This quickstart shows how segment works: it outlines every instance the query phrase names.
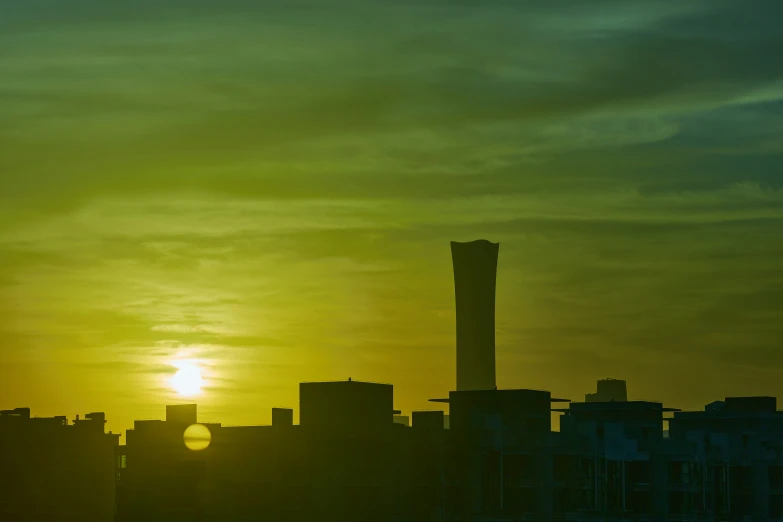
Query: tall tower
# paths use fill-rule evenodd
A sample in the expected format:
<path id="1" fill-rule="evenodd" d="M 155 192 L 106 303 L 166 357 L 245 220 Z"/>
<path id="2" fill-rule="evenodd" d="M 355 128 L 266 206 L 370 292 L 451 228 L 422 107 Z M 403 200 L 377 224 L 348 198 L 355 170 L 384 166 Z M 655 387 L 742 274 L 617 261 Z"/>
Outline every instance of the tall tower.
<path id="1" fill-rule="evenodd" d="M 492 390 L 496 384 L 495 353 L 495 303 L 497 264 L 499 245 L 482 239 L 466 243 L 451 242 L 451 247 L 455 286 L 457 345 L 457 391 L 472 390 Z"/>

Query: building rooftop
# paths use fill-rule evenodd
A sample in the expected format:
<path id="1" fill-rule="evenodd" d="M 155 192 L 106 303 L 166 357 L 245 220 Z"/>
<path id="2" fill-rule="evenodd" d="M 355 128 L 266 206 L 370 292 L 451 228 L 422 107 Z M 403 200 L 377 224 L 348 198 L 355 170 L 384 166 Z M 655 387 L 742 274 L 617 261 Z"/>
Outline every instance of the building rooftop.
<path id="1" fill-rule="evenodd" d="M 723 400 L 714 401 L 706 405 L 703 410 L 699 410 L 683 411 L 676 416 L 681 417 L 703 417 L 707 416 L 712 417 L 729 418 L 771 416 L 779 415 L 782 411 L 777 409 L 777 402 L 775 397 L 763 396 L 750 396 L 748 397 L 727 397 Z"/>
<path id="2" fill-rule="evenodd" d="M 349 378 L 346 380 L 324 381 L 305 381 L 300 383 L 301 385 L 322 384 L 336 384 L 340 383 L 345 384 L 349 383 L 360 384 L 385 385 L 383 386 L 394 386 L 389 383 L 384 383 L 368 381 L 359 381 Z"/>
<path id="3" fill-rule="evenodd" d="M 477 396 L 484 395 L 488 396 L 492 394 L 509 395 L 529 394 L 530 395 L 549 394 L 549 391 L 528 389 L 496 389 L 484 390 L 471 390 L 453 391 L 449 392 L 449 395 L 472 395 Z M 449 403 L 451 398 L 435 398 L 433 399 L 429 399 L 429 402 L 444 403 Z M 563 399 L 550 397 L 549 401 L 554 403 L 571 402 L 571 399 Z"/>
<path id="4" fill-rule="evenodd" d="M 630 411 L 655 410 L 665 412 L 677 412 L 681 409 L 664 407 L 661 402 L 645 401 L 611 401 L 607 402 L 572 402 L 569 408 L 557 409 L 552 410 L 566 413 L 571 412 L 610 411 Z"/>

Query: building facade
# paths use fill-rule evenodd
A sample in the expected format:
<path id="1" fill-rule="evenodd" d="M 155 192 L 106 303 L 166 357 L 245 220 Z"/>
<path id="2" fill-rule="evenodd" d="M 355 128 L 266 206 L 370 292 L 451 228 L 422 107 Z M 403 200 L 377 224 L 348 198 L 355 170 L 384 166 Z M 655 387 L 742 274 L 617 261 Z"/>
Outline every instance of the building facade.
<path id="1" fill-rule="evenodd" d="M 395 422 L 388 385 L 353 382 L 347 383 L 308 383 L 300 406 L 312 414 L 306 424 L 292 424 L 293 410 L 278 409 L 271 426 L 225 426 L 217 423 L 199 424 L 195 405 L 167 407 L 165 420 L 137 421 L 121 447 L 117 435 L 103 433 L 104 415 L 98 412 L 69 423 L 65 417 L 31 418 L 27 408 L 0 412 L 0 515 L 2 520 L 171 521 L 247 521 L 294 522 L 320 520 L 402 522 L 557 521 L 783 521 L 783 417 L 772 397 L 731 397 L 707 405 L 703 411 L 684 412 L 646 401 L 583 402 L 557 408 L 549 392 L 534 390 L 460 390 L 449 394 L 450 429 L 445 429 L 444 411 L 412 411 L 409 426 Z M 186 433 L 194 424 L 208 430 L 208 445 L 190 450 Z M 550 411 L 560 412 L 560 431 L 552 431 Z M 668 421 L 669 437 L 663 434 Z"/>
<path id="2" fill-rule="evenodd" d="M 119 443 L 119 434 L 105 433 L 105 417 L 103 413 L 89 413 L 82 419 L 76 418 L 71 424 L 65 416 L 45 418 L 32 417 L 29 407 L 0 411 L 0 520 L 19 522 L 35 521 L 58 522 L 110 522 L 115 512 L 115 449 Z"/>

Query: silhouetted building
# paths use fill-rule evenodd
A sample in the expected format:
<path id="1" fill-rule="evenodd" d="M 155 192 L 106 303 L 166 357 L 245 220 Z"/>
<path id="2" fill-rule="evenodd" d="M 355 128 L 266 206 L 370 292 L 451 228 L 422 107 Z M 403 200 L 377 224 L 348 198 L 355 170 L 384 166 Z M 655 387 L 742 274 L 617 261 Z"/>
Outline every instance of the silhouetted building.
<path id="1" fill-rule="evenodd" d="M 208 451 L 192 451 L 185 445 L 185 433 L 189 426 L 197 423 L 197 406 L 191 405 L 166 406 L 166 420 L 136 420 L 133 429 L 126 430 L 126 444 L 118 450 L 119 472 L 117 476 L 117 522 L 156 521 L 176 522 L 208 520 L 207 467 Z M 207 424 L 207 428 L 213 437 L 220 424 Z"/>
<path id="2" fill-rule="evenodd" d="M 437 410 L 428 410 L 426 411 L 415 411 L 412 413 L 413 429 L 418 430 L 422 429 L 429 431 L 441 431 L 445 429 L 444 416 L 445 418 L 443 411 Z"/>
<path id="3" fill-rule="evenodd" d="M 692 457 L 691 447 L 682 448 L 663 439 L 663 413 L 677 410 L 663 407 L 662 403 L 641 401 L 600 401 L 589 403 L 571 403 L 560 420 L 560 440 L 568 445 L 580 440 L 583 475 L 580 489 L 575 489 L 564 480 L 566 474 L 577 469 L 572 466 L 554 472 L 560 477 L 555 497 L 571 500 L 562 504 L 567 507 L 580 509 L 586 514 L 593 514 L 603 520 L 631 520 L 640 519 L 667 520 L 668 485 L 666 478 L 666 464 L 669 460 L 689 462 Z M 691 513 L 677 513 L 684 516 Z"/>
<path id="4" fill-rule="evenodd" d="M 775 397 L 728 397 L 723 401 L 716 401 L 706 406 L 704 411 L 688 412 L 677 412 L 669 422 L 670 438 L 689 442 L 694 445 L 698 460 L 697 467 L 687 476 L 688 482 L 700 487 L 697 507 L 711 520 L 783 520 L 783 412 L 778 412 Z"/>
<path id="5" fill-rule="evenodd" d="M 192 425 L 197 423 L 197 404 L 184 404 L 182 405 L 166 405 L 166 422 L 174 424 Z"/>
<path id="6" fill-rule="evenodd" d="M 585 402 L 609 402 L 613 401 L 618 402 L 623 401 L 627 401 L 627 389 L 625 380 L 611 379 L 598 380 L 596 393 L 585 394 Z"/>
<path id="7" fill-rule="evenodd" d="M 113 520 L 115 504 L 115 464 L 114 453 L 120 434 L 104 433 L 105 417 L 103 413 L 91 413 L 69 425 L 66 416 L 46 418 L 30 417 L 30 408 L 0 411 L 0 520 L 18 522 L 36 521 L 57 522 L 109 522 Z"/>
<path id="8" fill-rule="evenodd" d="M 403 513 L 401 502 L 406 498 L 401 492 L 407 474 L 404 470 L 406 459 L 402 456 L 407 427 L 393 423 L 393 385 L 350 381 L 300 383 L 300 423 L 307 455 L 307 474 L 303 477 L 310 514 L 328 514 L 327 519 L 344 521 L 391 520 Z"/>
<path id="9" fill-rule="evenodd" d="M 446 464 L 446 520 L 486 520 L 508 518 L 513 519 L 552 520 L 553 510 L 551 479 L 551 454 L 549 450 L 549 441 L 551 430 L 551 402 L 568 402 L 552 398 L 549 392 L 536 390 L 491 390 L 451 391 L 448 399 L 434 399 L 433 402 L 449 402 L 450 424 Z"/>
<path id="10" fill-rule="evenodd" d="M 167 416 L 189 422 L 155 421 L 136 421 L 133 430 L 128 430 L 127 443 L 119 454 L 125 463 L 118 480 L 118 521 L 264 521 L 307 522 L 315 520 L 366 521 L 394 521 L 408 513 L 408 438 L 409 428 L 393 423 L 393 386 L 352 381 L 317 383 L 302 383 L 300 387 L 300 425 L 291 425 L 292 410 L 274 409 L 272 426 L 248 426 L 230 427 L 209 423 L 210 445 L 199 451 L 189 450 L 185 445 L 184 430 L 197 419 L 190 415 L 183 418 L 167 407 Z"/>
<path id="11" fill-rule="evenodd" d="M 272 426 L 293 426 L 293 409 L 279 408 L 272 408 Z"/>
<path id="12" fill-rule="evenodd" d="M 300 383 L 300 425 L 305 428 L 312 428 L 326 431 L 338 430 L 342 431 L 387 429 L 393 422 L 393 386 L 388 384 L 371 383 L 350 380 L 344 381 Z"/>
<path id="13" fill-rule="evenodd" d="M 399 424 L 408 427 L 410 426 L 410 418 L 409 416 L 401 415 L 394 415 L 393 417 L 393 421 L 395 424 Z"/>
<path id="14" fill-rule="evenodd" d="M 212 443 L 202 451 L 186 451 L 182 437 L 183 422 L 137 421 L 135 429 L 128 432 L 128 445 L 117 454 L 126 459 L 120 466 L 118 520 L 255 520 L 302 522 L 311 520 L 448 522 L 514 520 L 547 521 L 679 521 L 780 520 L 783 491 L 783 417 L 772 397 L 738 397 L 712 403 L 701 412 L 681 412 L 656 402 L 632 401 L 573 403 L 567 408 L 552 410 L 551 403 L 565 401 L 538 390 L 477 390 L 450 392 L 447 402 L 455 423 L 445 431 L 443 411 L 414 411 L 410 428 L 392 421 L 392 398 L 369 400 L 351 411 L 366 411 L 373 422 L 323 422 L 312 410 L 308 424 L 278 430 L 275 425 L 230 427 L 211 424 Z M 355 394 L 383 394 L 384 386 L 353 382 L 341 388 L 333 383 L 305 383 L 304 390 L 325 390 L 335 401 L 301 398 L 308 409 L 321 404 L 335 414 Z M 551 431 L 550 411 L 562 412 L 560 432 Z M 666 412 L 673 412 L 669 438 L 663 437 Z"/>
<path id="15" fill-rule="evenodd" d="M 326 391 L 336 402 L 302 399 L 309 409 L 319 404 L 337 412 L 342 401 L 356 402 L 355 394 L 379 395 L 348 411 L 365 411 L 374 422 L 345 421 L 336 425 L 312 415 L 307 427 L 291 425 L 292 409 L 275 409 L 273 426 L 228 426 L 206 424 L 212 441 L 198 452 L 187 448 L 185 430 L 198 422 L 194 406 L 167 408 L 167 420 L 136 421 L 125 446 L 117 446 L 118 435 L 104 434 L 104 413 L 91 413 L 69 425 L 65 417 L 34 419 L 26 408 L 0 412 L 0 520 L 111 520 L 116 467 L 117 521 L 270 521 L 301 522 L 313 520 L 446 522 L 514 520 L 625 521 L 783 520 L 783 417 L 773 397 L 731 397 L 707 405 L 704 411 L 684 412 L 647 401 L 573 403 L 561 410 L 560 432 L 551 432 L 550 415 L 552 399 L 549 392 L 533 390 L 480 390 L 451 392 L 447 400 L 455 425 L 445 431 L 443 411 L 413 411 L 411 428 L 392 421 L 393 396 L 381 399 L 388 385 L 351 382 L 350 387 L 326 383 L 306 383 L 305 389 Z M 672 412 L 668 439 L 662 435 L 666 412 Z"/>
<path id="16" fill-rule="evenodd" d="M 410 441 L 408 486 L 406 490 L 409 496 L 407 519 L 419 521 L 443 521 L 446 515 L 446 501 L 447 476 L 446 455 L 448 439 L 445 431 L 442 411 L 413 411 L 412 416 L 412 427 L 409 431 L 409 441 Z"/>
<path id="17" fill-rule="evenodd" d="M 328 476 L 314 470 L 318 467 L 311 463 L 315 459 L 299 425 L 276 425 L 273 420 L 273 426 L 222 426 L 214 430 L 211 445 L 203 452 L 206 459 L 205 487 L 208 504 L 203 511 L 210 516 L 205 520 L 226 522 L 243 521 L 283 521 L 300 522 L 314 515 L 309 502 L 310 488 L 319 481 L 329 482 Z"/>
<path id="18" fill-rule="evenodd" d="M 492 390 L 495 386 L 495 305 L 496 279 L 499 244 L 483 240 L 465 243 L 451 242 L 451 248 L 454 274 L 456 311 L 457 361 L 457 391 L 478 390 Z"/>

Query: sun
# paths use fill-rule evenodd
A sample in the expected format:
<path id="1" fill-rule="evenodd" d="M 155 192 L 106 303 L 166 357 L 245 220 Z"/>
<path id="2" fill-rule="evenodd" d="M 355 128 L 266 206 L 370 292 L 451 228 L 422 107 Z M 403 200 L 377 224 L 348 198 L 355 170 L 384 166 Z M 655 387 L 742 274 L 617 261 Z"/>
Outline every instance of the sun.
<path id="1" fill-rule="evenodd" d="M 211 433 L 206 426 L 199 424 L 193 424 L 186 429 L 183 435 L 184 442 L 187 448 L 193 451 L 200 451 L 205 449 L 211 444 Z"/>
<path id="2" fill-rule="evenodd" d="M 179 369 L 172 378 L 170 383 L 173 389 L 180 395 L 186 397 L 197 395 L 201 393 L 204 382 L 202 375 L 201 369 L 197 364 L 190 362 L 179 362 L 174 365 Z"/>

